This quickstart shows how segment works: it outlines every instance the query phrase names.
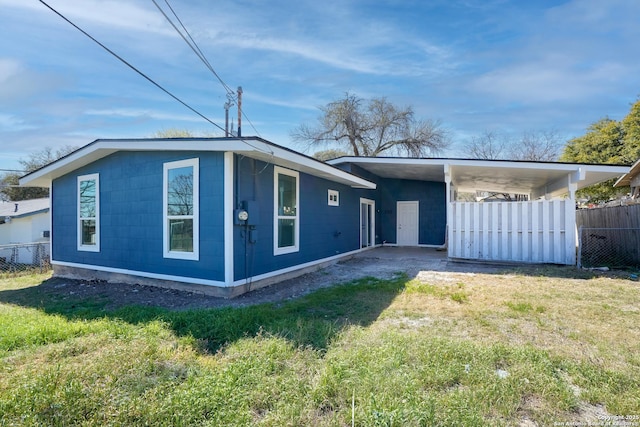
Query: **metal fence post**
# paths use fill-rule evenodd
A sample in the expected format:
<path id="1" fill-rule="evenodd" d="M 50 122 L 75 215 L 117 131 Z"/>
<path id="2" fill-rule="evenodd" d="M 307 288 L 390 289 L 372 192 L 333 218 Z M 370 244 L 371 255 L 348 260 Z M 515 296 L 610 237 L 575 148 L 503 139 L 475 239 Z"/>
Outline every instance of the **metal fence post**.
<path id="1" fill-rule="evenodd" d="M 38 269 L 42 274 L 50 265 L 47 261 L 49 257 L 50 248 L 48 243 L 38 242 L 36 243 L 28 243 L 18 244 L 0 245 L 0 273 L 6 272 L 10 273 Z"/>

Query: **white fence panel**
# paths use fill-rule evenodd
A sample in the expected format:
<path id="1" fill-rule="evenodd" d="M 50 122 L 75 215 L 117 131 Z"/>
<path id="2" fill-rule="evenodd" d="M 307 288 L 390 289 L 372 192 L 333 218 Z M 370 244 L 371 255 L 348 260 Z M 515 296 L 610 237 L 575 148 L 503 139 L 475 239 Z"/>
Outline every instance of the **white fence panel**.
<path id="1" fill-rule="evenodd" d="M 490 203 L 454 202 L 450 203 L 449 256 L 453 258 L 534 263 L 548 263 L 574 265 L 576 261 L 575 202 L 570 199 L 563 200 L 544 200 L 524 202 L 494 202 Z"/>

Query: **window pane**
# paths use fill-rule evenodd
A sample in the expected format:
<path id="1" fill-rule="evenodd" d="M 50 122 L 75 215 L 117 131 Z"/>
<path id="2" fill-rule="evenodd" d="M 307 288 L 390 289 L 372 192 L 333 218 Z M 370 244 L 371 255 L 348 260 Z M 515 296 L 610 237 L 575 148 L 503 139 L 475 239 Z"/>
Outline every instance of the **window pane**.
<path id="1" fill-rule="evenodd" d="M 182 215 L 193 215 L 193 167 L 182 167 L 168 170 L 168 195 L 167 214 L 171 216 Z"/>
<path id="2" fill-rule="evenodd" d="M 278 216 L 296 216 L 296 177 L 280 174 L 278 178 Z"/>
<path id="3" fill-rule="evenodd" d="M 93 180 L 80 181 L 80 218 L 96 218 L 96 182 L 97 181 Z"/>
<path id="4" fill-rule="evenodd" d="M 169 251 L 186 252 L 193 252 L 193 219 L 169 219 Z"/>
<path id="5" fill-rule="evenodd" d="M 82 232 L 81 241 L 82 245 L 95 245 L 96 243 L 95 239 L 96 235 L 96 220 L 82 220 L 82 225 L 81 230 L 82 228 L 81 234 Z"/>
<path id="6" fill-rule="evenodd" d="M 295 246 L 295 219 L 278 219 L 278 247 L 281 248 Z"/>

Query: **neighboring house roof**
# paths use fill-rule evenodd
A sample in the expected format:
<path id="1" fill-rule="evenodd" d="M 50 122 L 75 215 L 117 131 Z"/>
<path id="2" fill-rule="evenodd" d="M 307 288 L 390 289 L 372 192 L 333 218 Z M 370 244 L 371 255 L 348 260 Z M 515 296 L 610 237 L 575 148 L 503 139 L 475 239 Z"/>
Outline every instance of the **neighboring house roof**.
<path id="1" fill-rule="evenodd" d="M 630 186 L 632 182 L 640 173 L 640 160 L 638 160 L 629 168 L 627 173 L 618 179 L 614 185 L 614 187 L 619 187 Z"/>
<path id="2" fill-rule="evenodd" d="M 41 198 L 39 199 L 24 200 L 15 202 L 4 202 L 0 203 L 0 218 L 4 219 L 5 217 L 19 218 L 46 212 L 48 212 L 50 205 L 50 198 Z"/>
<path id="3" fill-rule="evenodd" d="M 477 190 L 524 194 L 532 194 L 537 197 L 544 194 L 559 195 L 568 193 L 569 184 L 574 184 L 579 189 L 620 176 L 628 170 L 628 166 L 522 161 L 483 160 L 440 158 L 342 157 L 327 162 L 334 165 L 346 163 L 355 164 L 369 172 L 384 178 L 423 180 L 445 182 L 445 174 L 458 191 L 472 192 Z"/>
<path id="4" fill-rule="evenodd" d="M 53 180 L 85 165 L 119 151 L 201 151 L 232 152 L 281 166 L 297 170 L 315 176 L 358 188 L 376 189 L 376 184 L 323 162 L 284 147 L 277 145 L 258 137 L 234 138 L 195 138 L 111 139 L 99 139 L 69 154 L 50 164 L 28 174 L 20 178 L 20 185 L 48 187 Z"/>

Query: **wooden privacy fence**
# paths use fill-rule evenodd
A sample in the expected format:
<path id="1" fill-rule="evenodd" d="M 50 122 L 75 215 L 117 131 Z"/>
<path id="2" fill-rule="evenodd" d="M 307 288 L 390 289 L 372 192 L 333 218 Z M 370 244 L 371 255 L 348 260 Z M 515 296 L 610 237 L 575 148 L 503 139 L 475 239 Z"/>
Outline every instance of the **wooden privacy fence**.
<path id="1" fill-rule="evenodd" d="M 586 209 L 581 209 L 576 211 L 576 223 L 578 227 L 591 228 L 619 228 L 640 229 L 640 204 L 633 205 L 598 208 Z"/>
<path id="2" fill-rule="evenodd" d="M 577 210 L 576 215 L 576 222 L 579 231 L 578 236 L 579 240 L 578 267 L 640 267 L 640 205 L 634 205 Z"/>
<path id="3" fill-rule="evenodd" d="M 448 252 L 449 257 L 467 259 L 535 263 L 547 263 L 576 265 L 575 207 L 574 200 L 566 200 L 546 200 L 523 202 L 495 202 L 487 203 L 465 202 L 452 202 L 450 207 Z"/>

